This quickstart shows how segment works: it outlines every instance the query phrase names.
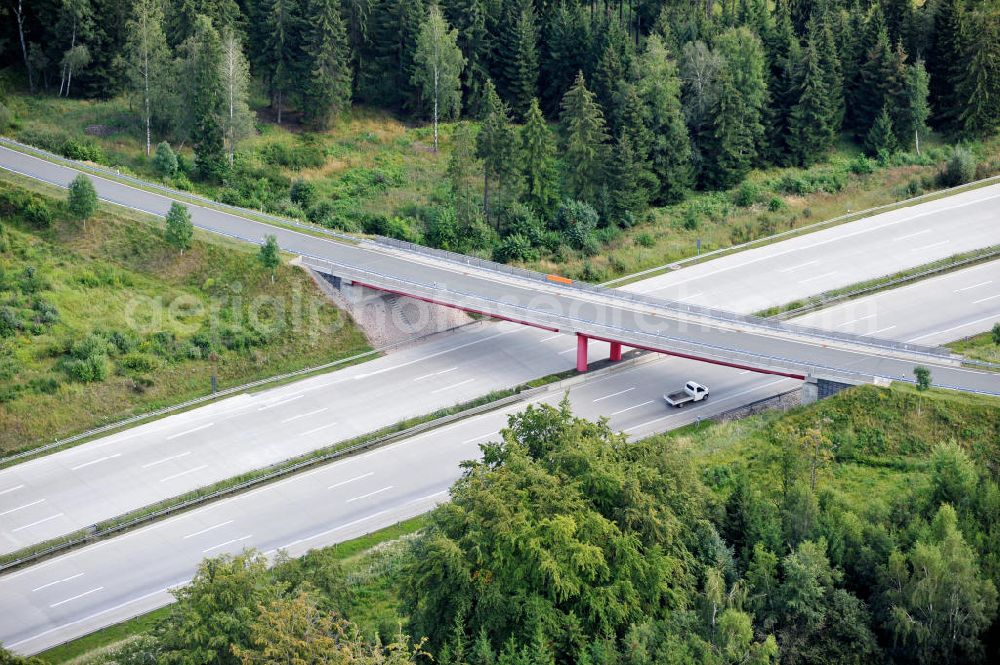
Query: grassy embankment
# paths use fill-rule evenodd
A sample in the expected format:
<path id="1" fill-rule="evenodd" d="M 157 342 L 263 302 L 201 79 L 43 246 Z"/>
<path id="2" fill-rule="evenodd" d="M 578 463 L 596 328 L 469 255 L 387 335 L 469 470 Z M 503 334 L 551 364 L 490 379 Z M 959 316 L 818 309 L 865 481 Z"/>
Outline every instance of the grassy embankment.
<path id="1" fill-rule="evenodd" d="M 326 133 L 303 133 L 295 128 L 259 122 L 259 134 L 240 145 L 236 168 L 225 184 L 208 185 L 190 180 L 182 174 L 167 183 L 204 194 L 221 201 L 303 218 L 307 213 L 289 200 L 289 186 L 297 178 L 312 183 L 321 205 L 308 214 L 316 220 L 347 230 L 390 235 L 422 242 L 427 221 L 448 198 L 447 167 L 454 125 L 443 125 L 441 153 L 432 153 L 429 127 L 410 127 L 382 112 L 356 108 Z M 887 165 L 861 158 L 859 148 L 844 140 L 825 162 L 809 168 L 776 168 L 752 173 L 745 184 L 731 192 L 696 193 L 680 204 L 652 210 L 632 229 L 599 229 L 600 251 L 591 257 L 564 245 L 543 254 L 528 266 L 596 282 L 692 256 L 700 238 L 703 252 L 788 230 L 847 213 L 908 198 L 938 188 L 936 178 L 946 151 L 938 138 L 927 140 L 923 154 L 899 153 Z M 70 156 L 98 161 L 153 180 L 160 178 L 144 154 L 143 134 L 126 100 L 85 101 L 11 95 L 8 104 L 18 120 L 6 133 L 22 140 Z M 981 163 L 977 177 L 1000 173 L 1000 138 L 972 147 Z M 191 147 L 181 146 L 182 162 L 192 162 Z"/>
<path id="2" fill-rule="evenodd" d="M 994 363 L 1000 363 L 1000 347 L 994 339 L 992 332 L 985 332 L 980 334 L 950 343 L 947 346 L 956 352 L 961 354 L 971 359 Z"/>
<path id="3" fill-rule="evenodd" d="M 348 318 L 330 305 L 305 273 L 295 267 L 281 266 L 273 276 L 260 265 L 253 248 L 196 233 L 194 245 L 182 254 L 165 243 L 160 226 L 149 219 L 123 210 L 103 210 L 84 225 L 70 219 L 61 200 L 22 189 L 6 174 L 0 177 L 0 218 L 3 222 L 0 243 L 0 454 L 29 447 L 108 422 L 209 393 L 211 374 L 216 373 L 220 388 L 332 361 L 368 349 L 363 335 Z"/>
<path id="4" fill-rule="evenodd" d="M 823 505 L 841 505 L 877 521 L 892 511 L 900 510 L 929 483 L 929 458 L 936 444 L 953 440 L 964 446 L 975 461 L 996 473 L 997 444 L 1000 440 L 1000 409 L 995 399 L 935 390 L 922 394 L 909 387 L 879 388 L 867 386 L 841 393 L 830 399 L 783 414 L 772 413 L 728 423 L 694 425 L 655 437 L 665 447 L 687 450 L 707 485 L 716 492 L 721 506 L 730 490 L 729 481 L 740 467 L 746 468 L 756 487 L 766 494 L 778 495 L 783 451 L 775 433 L 821 422 L 824 434 L 832 441 L 833 458 L 818 469 L 818 485 Z M 334 547 L 343 563 L 354 599 L 349 616 L 368 630 L 392 631 L 401 620 L 396 573 L 405 559 L 411 535 L 426 525 L 426 518 L 419 518 L 385 531 Z M 58 664 L 97 648 L 149 630 L 159 616 L 155 614 L 98 632 L 43 654 L 46 661 Z"/>

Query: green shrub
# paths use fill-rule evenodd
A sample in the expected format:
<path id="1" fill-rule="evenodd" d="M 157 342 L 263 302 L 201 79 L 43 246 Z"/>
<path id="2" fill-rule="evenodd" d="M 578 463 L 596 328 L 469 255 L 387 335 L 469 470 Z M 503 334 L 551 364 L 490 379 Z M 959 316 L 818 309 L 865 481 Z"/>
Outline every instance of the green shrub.
<path id="1" fill-rule="evenodd" d="M 5 130 L 13 124 L 14 120 L 14 113 L 0 101 L 0 131 Z"/>
<path id="2" fill-rule="evenodd" d="M 965 146 L 956 146 L 952 150 L 941 174 L 941 183 L 948 187 L 955 187 L 970 182 L 975 178 L 977 162 L 972 153 Z"/>
<path id="3" fill-rule="evenodd" d="M 742 207 L 748 207 L 757 202 L 760 197 L 760 190 L 758 186 L 748 181 L 744 181 L 737 189 L 734 194 L 733 198 L 736 205 Z"/>
<path id="4" fill-rule="evenodd" d="M 296 146 L 289 146 L 282 143 L 270 143 L 262 151 L 262 156 L 265 162 L 293 170 L 300 170 L 306 168 L 317 168 L 323 165 L 326 159 L 321 147 L 315 144 L 309 143 Z"/>
<path id="5" fill-rule="evenodd" d="M 654 238 L 650 234 L 646 233 L 642 233 L 637 235 L 635 239 L 636 244 L 643 247 L 650 248 L 654 246 L 655 242 Z"/>
<path id="6" fill-rule="evenodd" d="M 768 210 L 772 212 L 777 212 L 785 209 L 787 205 L 784 200 L 779 196 L 772 196 L 768 203 Z"/>
<path id="7" fill-rule="evenodd" d="M 584 249 L 597 226 L 599 219 L 596 210 L 588 204 L 580 201 L 568 200 L 560 205 L 557 211 L 555 222 L 556 229 L 561 231 L 572 246 L 577 249 Z"/>
<path id="8" fill-rule="evenodd" d="M 121 358 L 119 362 L 124 369 L 131 372 L 143 374 L 151 372 L 159 368 L 161 363 L 157 358 L 141 352 L 133 352 L 127 354 Z"/>
<path id="9" fill-rule="evenodd" d="M 291 201 L 306 211 L 315 204 L 317 196 L 315 185 L 313 183 L 301 179 L 293 181 L 290 188 L 289 195 Z"/>
<path id="10" fill-rule="evenodd" d="M 31 200 L 24 208 L 22 214 L 23 218 L 29 223 L 36 227 L 45 228 L 50 227 L 53 217 L 51 210 L 45 202 L 40 200 Z"/>
<path id="11" fill-rule="evenodd" d="M 426 224 L 427 228 L 426 239 L 431 246 L 446 250 L 457 250 L 459 229 L 454 209 L 449 206 L 442 206 L 432 212 Z"/>
<path id="12" fill-rule="evenodd" d="M 177 175 L 179 166 L 177 157 L 169 144 L 165 141 L 157 144 L 153 158 L 153 163 L 154 167 L 161 176 L 165 178 L 172 178 Z"/>
<path id="13" fill-rule="evenodd" d="M 31 379 L 28 383 L 28 389 L 35 394 L 43 395 L 41 394 L 50 395 L 56 393 L 62 383 L 55 376 L 47 376 L 47 377 L 35 378 Z"/>
<path id="14" fill-rule="evenodd" d="M 64 366 L 68 375 L 75 380 L 84 383 L 96 382 L 105 380 L 109 373 L 109 361 L 106 355 L 96 355 L 81 359 L 72 359 L 65 362 Z"/>
<path id="15" fill-rule="evenodd" d="M 529 261 L 537 259 L 538 253 L 528 238 L 520 233 L 513 233 L 503 238 L 498 246 L 494 250 L 493 254 L 494 260 L 504 263 L 508 263 L 516 261 Z"/>
<path id="16" fill-rule="evenodd" d="M 107 159 L 103 150 L 95 143 L 89 140 L 80 140 L 71 138 L 66 140 L 60 148 L 59 152 L 64 156 L 70 159 L 81 161 L 87 161 L 102 164 L 106 163 Z"/>

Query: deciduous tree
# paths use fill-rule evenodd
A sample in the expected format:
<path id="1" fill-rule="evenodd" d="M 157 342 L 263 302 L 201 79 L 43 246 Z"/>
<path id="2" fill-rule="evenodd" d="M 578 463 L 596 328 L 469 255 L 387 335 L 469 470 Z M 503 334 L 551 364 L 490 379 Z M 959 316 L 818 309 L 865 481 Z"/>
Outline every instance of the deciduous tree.
<path id="1" fill-rule="evenodd" d="M 438 125 L 440 117 L 450 118 L 458 115 L 461 109 L 461 75 L 466 61 L 457 44 L 458 33 L 454 28 L 450 29 L 437 5 L 432 5 L 418 35 L 414 56 L 415 68 L 413 76 L 414 84 L 421 88 L 425 97 L 431 101 L 434 127 L 434 151 L 438 151 L 439 135 Z"/>

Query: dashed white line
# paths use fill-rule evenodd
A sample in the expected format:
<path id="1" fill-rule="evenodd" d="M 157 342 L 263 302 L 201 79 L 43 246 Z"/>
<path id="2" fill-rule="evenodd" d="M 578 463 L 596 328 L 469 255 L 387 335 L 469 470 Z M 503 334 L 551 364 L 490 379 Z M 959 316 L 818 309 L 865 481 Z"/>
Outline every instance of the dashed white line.
<path id="1" fill-rule="evenodd" d="M 96 464 L 112 459 L 121 457 L 122 453 L 119 453 L 92 460 L 70 468 L 74 471 Z"/>
<path id="2" fill-rule="evenodd" d="M 333 422 L 309 430 L 300 434 L 300 436 L 307 436 L 332 427 L 337 425 L 337 422 Z"/>
<path id="3" fill-rule="evenodd" d="M 209 532 L 227 525 L 232 523 L 234 520 L 231 519 L 221 523 L 215 525 L 184 536 L 182 539 L 188 539 Z"/>
<path id="4" fill-rule="evenodd" d="M 806 284 L 815 281 L 827 278 L 833 275 L 837 274 L 837 271 L 832 271 L 827 273 L 826 273 L 803 280 L 799 280 L 799 284 Z"/>
<path id="5" fill-rule="evenodd" d="M 150 468 L 166 462 L 174 460 L 183 458 L 191 454 L 191 451 L 185 451 L 185 452 L 165 458 L 146 464 L 141 466 L 142 469 Z"/>
<path id="6" fill-rule="evenodd" d="M 611 394 L 600 397 L 591 401 L 594 403 L 620 395 L 627 393 L 637 388 L 634 386 Z"/>
<path id="7" fill-rule="evenodd" d="M 988 285 L 993 283 L 993 280 L 988 280 L 983 282 L 969 286 L 964 287 L 954 290 L 955 293 L 958 293 L 977 288 L 983 286 Z"/>
<path id="8" fill-rule="evenodd" d="M 950 240 L 945 240 L 940 242 L 939 242 L 917 248 L 911 249 L 910 252 L 917 252 L 945 245 L 950 243 Z"/>
<path id="9" fill-rule="evenodd" d="M 704 295 L 704 292 L 697 292 L 699 293 L 689 295 L 682 298 L 679 298 L 675 300 L 678 302 L 682 302 Z"/>
<path id="10" fill-rule="evenodd" d="M 776 272 L 782 273 L 786 273 L 790 272 L 812 265 L 819 263 L 819 260 L 814 260 L 787 268 L 781 269 Z"/>
<path id="11" fill-rule="evenodd" d="M 977 304 L 998 298 L 1000 298 L 1000 294 L 999 294 L 987 297 L 973 301 L 972 304 Z"/>
<path id="12" fill-rule="evenodd" d="M 972 321 L 968 322 L 946 329 L 927 333 L 907 340 L 908 342 L 912 342 L 932 336 L 951 332 L 955 330 L 980 323 L 986 321 L 995 320 L 997 315 L 991 315 Z"/>
<path id="13" fill-rule="evenodd" d="M 79 578 L 85 574 L 81 572 L 75 575 L 65 578 L 53 581 L 48 583 L 32 589 L 32 592 L 36 592 L 64 582 Z"/>
<path id="14" fill-rule="evenodd" d="M 435 394 L 456 388 L 467 384 L 475 381 L 475 378 L 471 378 L 461 382 L 431 391 L 431 394 Z"/>
<path id="15" fill-rule="evenodd" d="M 209 423 L 184 431 L 171 435 L 166 437 L 166 440 L 170 440 L 212 427 L 215 423 Z"/>
<path id="16" fill-rule="evenodd" d="M 169 476 L 161 479 L 160 482 L 166 482 L 201 470 L 207 468 L 208 464 L 206 464 Z"/>
<path id="17" fill-rule="evenodd" d="M 468 439 L 462 442 L 462 444 L 467 444 L 482 440 L 499 434 L 499 431 L 495 431 Z"/>
<path id="18" fill-rule="evenodd" d="M 12 533 L 17 532 L 39 525 L 58 518 L 64 516 L 64 513 L 59 513 L 40 520 L 11 530 Z"/>
<path id="19" fill-rule="evenodd" d="M 0 495 L 1 495 L 13 492 L 18 490 L 24 488 L 25 484 L 21 484 L 4 490 L 0 490 Z"/>
<path id="20" fill-rule="evenodd" d="M 899 241 L 931 233 L 935 230 L 933 229 L 929 229 L 905 235 L 894 237 L 892 241 Z"/>
<path id="21" fill-rule="evenodd" d="M 32 506 L 37 505 L 46 501 L 44 498 L 39 500 L 10 509 L 3 512 L 0 512 L 0 516 L 6 515 Z"/>
<path id="22" fill-rule="evenodd" d="M 540 342 L 545 342 L 553 340 L 562 336 L 562 334 L 553 334 L 555 335 L 548 336 L 540 340 Z"/>
<path id="23" fill-rule="evenodd" d="M 51 608 L 54 608 L 78 599 L 86 596 L 100 591 L 106 587 L 101 586 L 89 590 L 80 594 L 55 603 L 48 606 Z"/>
<path id="24" fill-rule="evenodd" d="M 306 541 L 322 537 L 331 533 L 352 527 L 358 524 L 377 518 L 389 512 L 389 510 L 382 510 L 368 516 L 326 530 L 309 536 L 292 541 L 276 549 L 286 549 Z"/>
<path id="25" fill-rule="evenodd" d="M 872 331 L 866 334 L 869 335 L 875 335 L 895 328 L 897 326 L 893 325 L 892 325 L 887 327 Z"/>
<path id="26" fill-rule="evenodd" d="M 443 495 L 447 495 L 450 491 L 446 489 L 435 493 L 414 499 L 410 501 L 404 505 L 410 505 L 424 501 Z"/>
<path id="27" fill-rule="evenodd" d="M 328 485 L 328 489 L 334 489 L 348 484 L 374 475 L 374 472 L 369 472 L 337 483 L 329 486 Z"/>
<path id="28" fill-rule="evenodd" d="M 419 381 L 436 376 L 442 375 L 454 371 L 458 369 L 458 367 L 453 367 L 448 369 L 430 373 L 421 376 L 414 379 L 415 382 Z"/>
<path id="29" fill-rule="evenodd" d="M 614 412 L 609 415 L 614 416 L 639 408 L 653 403 L 654 403 L 654 400 L 650 400 L 615 412 Z"/>
<path id="30" fill-rule="evenodd" d="M 574 347 L 558 352 L 558 355 L 562 355 L 573 352 L 577 351 L 577 347 L 574 346 Z"/>
<path id="31" fill-rule="evenodd" d="M 306 413 L 297 415 L 281 421 L 283 425 L 284 424 L 303 418 L 319 414 L 329 410 L 329 406 Z"/>
<path id="32" fill-rule="evenodd" d="M 847 326 L 857 322 L 866 320 L 872 318 L 876 316 L 876 314 L 871 314 L 866 316 L 853 319 L 843 323 L 837 325 L 836 327 L 838 328 Z"/>
<path id="33" fill-rule="evenodd" d="M 366 494 L 351 498 L 346 501 L 346 503 L 350 503 L 358 500 L 362 500 L 390 490 L 395 487 L 390 485 Z"/>
<path id="34" fill-rule="evenodd" d="M 244 541 L 252 537 L 252 533 L 247 535 L 239 538 L 232 539 L 223 543 L 207 548 L 202 551 L 203 554 L 235 543 Z"/>
<path id="35" fill-rule="evenodd" d="M 306 396 L 302 393 L 268 404 L 263 405 L 258 407 L 258 411 L 261 411 L 277 407 L 291 402 Z"/>

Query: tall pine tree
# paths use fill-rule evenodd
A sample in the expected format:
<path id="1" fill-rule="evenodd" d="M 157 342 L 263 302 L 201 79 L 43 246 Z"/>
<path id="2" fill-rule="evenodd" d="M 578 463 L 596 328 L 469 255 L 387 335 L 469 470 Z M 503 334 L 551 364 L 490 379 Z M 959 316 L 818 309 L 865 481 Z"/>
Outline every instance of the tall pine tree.
<path id="1" fill-rule="evenodd" d="M 350 106 L 351 73 L 346 31 L 336 0 L 311 0 L 309 14 L 310 18 L 303 47 L 306 58 L 306 67 L 308 74 L 302 85 L 303 110 L 306 120 L 314 127 L 321 129 L 328 127 L 331 119 Z"/>
<path id="2" fill-rule="evenodd" d="M 603 186 L 606 167 L 608 135 L 603 113 L 592 92 L 587 89 L 582 72 L 579 72 L 573 85 L 564 96 L 560 121 L 563 138 L 563 158 L 567 166 L 564 176 L 567 192 L 573 198 L 592 204 L 597 202 Z"/>
<path id="3" fill-rule="evenodd" d="M 511 41 L 511 51 L 504 65 L 504 72 L 507 85 L 507 100 L 511 110 L 516 118 L 525 118 L 532 101 L 537 95 L 539 67 L 537 46 L 538 34 L 534 10 L 529 2 L 521 11 L 514 26 Z"/>
<path id="4" fill-rule="evenodd" d="M 798 101 L 792 109 L 789 120 L 789 137 L 788 142 L 791 154 L 796 163 L 803 166 L 808 166 L 819 160 L 831 147 L 835 138 L 833 105 L 826 78 L 820 64 L 821 59 L 815 41 L 810 41 L 803 53 L 801 78 Z"/>
<path id="5" fill-rule="evenodd" d="M 193 76 L 192 97 L 187 102 L 191 109 L 193 121 L 192 137 L 195 153 L 195 164 L 202 178 L 219 179 L 224 171 L 224 132 L 222 122 L 224 104 L 223 89 L 220 73 L 223 61 L 221 39 L 210 19 L 204 16 L 198 16 L 195 21 L 193 35 L 187 39 L 190 70 Z"/>
<path id="6" fill-rule="evenodd" d="M 524 201 L 533 208 L 540 218 L 548 222 L 554 214 L 559 201 L 559 185 L 555 159 L 555 142 L 543 116 L 537 99 L 533 99 L 529 108 L 525 122 L 521 130 L 521 168 L 524 185 Z"/>
<path id="7" fill-rule="evenodd" d="M 517 137 L 514 129 L 511 125 L 508 108 L 500 98 L 492 82 L 487 81 L 484 100 L 484 113 L 476 143 L 476 156 L 483 160 L 484 180 L 483 209 L 488 221 L 493 218 L 494 209 L 503 205 L 511 198 L 509 194 L 516 189 L 517 161 Z"/>
<path id="8" fill-rule="evenodd" d="M 972 13 L 969 18 L 968 43 L 966 50 L 967 69 L 957 85 L 958 100 L 962 109 L 958 118 L 963 134 L 970 137 L 984 137 L 1000 130 L 1000 10 L 983 8 Z"/>
<path id="9" fill-rule="evenodd" d="M 706 131 L 702 141 L 705 151 L 702 174 L 702 181 L 707 187 L 719 189 L 729 188 L 741 182 L 751 168 L 755 155 L 754 145 L 755 137 L 753 130 L 745 120 L 751 112 L 742 93 L 738 88 L 728 63 L 720 76 L 720 90 L 712 112 L 712 124 Z"/>

